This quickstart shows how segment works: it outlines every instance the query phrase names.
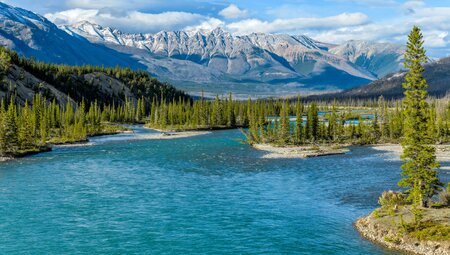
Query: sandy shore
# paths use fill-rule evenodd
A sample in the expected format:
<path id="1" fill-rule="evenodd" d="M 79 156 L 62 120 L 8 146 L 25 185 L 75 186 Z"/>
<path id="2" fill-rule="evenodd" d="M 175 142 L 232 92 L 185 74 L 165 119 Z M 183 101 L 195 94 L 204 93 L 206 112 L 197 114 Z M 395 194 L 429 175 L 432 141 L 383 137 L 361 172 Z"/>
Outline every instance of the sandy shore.
<path id="1" fill-rule="evenodd" d="M 296 146 L 278 147 L 267 144 L 255 144 L 251 145 L 256 149 L 267 152 L 267 154 L 263 155 L 262 158 L 303 158 L 323 156 L 332 155 L 344 154 L 350 150 L 346 149 L 348 148 L 336 147 L 332 145 L 328 146 L 320 146 L 316 147 L 310 146 Z"/>
<path id="2" fill-rule="evenodd" d="M 210 134 L 212 132 L 206 131 L 182 131 L 178 132 L 165 132 L 158 134 L 154 134 L 138 135 L 133 139 L 146 140 L 160 140 L 173 139 L 184 138 L 202 135 Z"/>
<path id="3" fill-rule="evenodd" d="M 402 153 L 402 149 L 401 145 L 395 144 L 385 144 L 381 145 L 375 145 L 370 147 L 372 148 L 379 151 L 384 151 L 392 153 L 395 157 L 399 157 Z M 437 160 L 441 162 L 450 162 L 450 145 L 436 145 L 436 152 Z"/>

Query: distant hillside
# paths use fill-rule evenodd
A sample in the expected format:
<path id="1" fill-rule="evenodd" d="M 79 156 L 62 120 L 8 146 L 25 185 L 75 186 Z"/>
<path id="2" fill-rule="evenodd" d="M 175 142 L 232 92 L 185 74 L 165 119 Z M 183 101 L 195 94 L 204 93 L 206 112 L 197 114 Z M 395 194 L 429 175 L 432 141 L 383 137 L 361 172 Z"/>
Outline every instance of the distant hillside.
<path id="1" fill-rule="evenodd" d="M 405 80 L 406 71 L 393 74 L 364 86 L 343 91 L 339 93 L 334 93 L 311 96 L 307 98 L 312 100 L 319 99 L 327 100 L 335 98 L 339 99 L 352 98 L 358 98 L 362 99 L 371 98 L 377 98 L 382 95 L 386 98 L 399 98 L 403 97 L 403 91 L 402 84 Z M 426 65 L 424 74 L 429 86 L 428 91 L 431 96 L 440 97 L 444 96 L 450 92 L 450 57 L 447 57 L 435 62 L 430 63 Z"/>
<path id="2" fill-rule="evenodd" d="M 48 64 L 25 58 L 19 57 L 17 53 L 0 47 L 0 98 L 14 94 L 17 100 L 21 102 L 30 101 L 36 93 L 40 93 L 50 100 L 54 99 L 63 104 L 67 102 L 69 95 L 74 101 L 79 102 L 84 99 L 88 103 L 95 101 L 101 104 L 121 104 L 127 100 L 136 100 L 144 96 L 147 102 L 151 102 L 154 98 L 158 99 L 163 98 L 167 100 L 177 99 L 181 97 L 188 98 L 185 93 L 176 89 L 170 85 L 159 82 L 157 79 L 150 77 L 148 73 L 144 71 L 134 71 L 130 69 L 116 68 L 104 68 L 89 66 L 83 66 L 79 67 L 63 65 Z"/>

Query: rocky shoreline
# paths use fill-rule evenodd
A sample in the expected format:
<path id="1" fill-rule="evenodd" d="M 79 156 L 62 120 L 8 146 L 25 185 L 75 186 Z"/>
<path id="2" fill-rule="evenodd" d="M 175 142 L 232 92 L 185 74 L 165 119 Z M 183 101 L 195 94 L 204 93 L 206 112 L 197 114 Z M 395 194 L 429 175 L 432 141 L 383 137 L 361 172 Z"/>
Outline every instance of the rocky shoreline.
<path id="1" fill-rule="evenodd" d="M 361 235 L 365 238 L 390 249 L 392 249 L 406 252 L 419 255 L 450 255 L 450 241 L 426 241 L 417 239 L 409 236 L 401 235 L 397 229 L 374 218 L 370 215 L 369 215 L 357 220 L 354 224 L 355 227 Z"/>
<path id="2" fill-rule="evenodd" d="M 304 146 L 290 146 L 278 147 L 268 144 L 252 144 L 253 149 L 254 148 L 268 153 L 264 155 L 263 154 L 262 158 L 306 158 L 323 156 L 338 155 L 348 153 L 349 149 L 339 146 L 334 145 Z"/>

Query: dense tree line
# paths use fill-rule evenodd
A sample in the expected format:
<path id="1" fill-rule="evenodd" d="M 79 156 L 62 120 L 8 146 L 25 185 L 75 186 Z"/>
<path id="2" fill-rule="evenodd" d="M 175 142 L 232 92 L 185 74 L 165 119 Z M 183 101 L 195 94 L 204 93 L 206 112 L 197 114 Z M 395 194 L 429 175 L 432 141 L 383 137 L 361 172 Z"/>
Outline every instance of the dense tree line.
<path id="1" fill-rule="evenodd" d="M 33 99 L 31 105 L 27 101 L 23 107 L 16 103 L 13 96 L 7 101 L 5 98 L 0 101 L 0 156 L 12 156 L 23 155 L 32 152 L 37 152 L 45 148 L 49 144 L 54 144 L 81 141 L 87 140 L 87 136 L 93 135 L 114 133 L 124 128 L 110 123 L 128 122 L 129 123 L 142 122 L 147 113 L 144 98 L 139 99 L 137 103 L 129 101 L 122 105 L 117 106 L 113 105 L 106 105 L 100 106 L 96 101 L 87 106 L 83 99 L 78 105 L 73 105 L 73 101 L 69 99 L 66 105 L 62 106 L 54 100 L 49 102 L 42 96 L 38 94 Z"/>
<path id="2" fill-rule="evenodd" d="M 222 98 L 217 97 L 213 100 L 206 100 L 202 95 L 201 99 L 195 101 L 175 100 L 170 101 L 165 99 L 158 101 L 154 100 L 151 105 L 151 109 L 149 118 L 147 122 L 147 126 L 160 129 L 184 130 L 193 129 L 213 129 L 226 128 L 247 127 L 249 124 L 250 109 L 257 105 L 269 112 L 274 112 L 277 106 L 270 101 L 253 101 L 249 99 L 246 101 L 241 101 L 233 100 L 231 93 L 228 97 Z"/>
<path id="3" fill-rule="evenodd" d="M 405 108 L 401 101 L 397 101 L 393 107 L 389 107 L 389 103 L 380 97 L 375 108 L 363 108 L 363 112 L 359 112 L 357 108 L 335 104 L 328 106 L 321 106 L 314 102 L 307 104 L 303 104 L 300 99 L 295 102 L 284 101 L 274 104 L 282 107 L 274 107 L 275 115 L 270 116 L 256 106 L 250 107 L 249 122 L 249 129 L 246 133 L 250 143 L 266 143 L 278 145 L 297 145 L 321 143 L 364 144 L 387 143 L 385 142 L 399 143 L 405 135 Z M 435 100 L 430 102 L 431 107 L 426 110 L 427 117 L 426 122 L 429 127 L 427 131 L 434 140 L 441 143 L 450 141 L 450 103 L 446 100 Z M 320 108 L 323 114 L 318 114 Z"/>

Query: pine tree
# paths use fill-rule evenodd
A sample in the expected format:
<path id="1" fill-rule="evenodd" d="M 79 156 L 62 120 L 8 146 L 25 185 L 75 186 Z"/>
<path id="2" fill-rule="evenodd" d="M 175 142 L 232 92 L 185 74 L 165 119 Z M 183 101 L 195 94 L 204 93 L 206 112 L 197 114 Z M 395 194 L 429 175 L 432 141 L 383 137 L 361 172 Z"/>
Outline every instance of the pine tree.
<path id="1" fill-rule="evenodd" d="M 318 137 L 318 131 L 319 127 L 318 114 L 317 107 L 316 103 L 312 103 L 309 108 L 308 112 L 306 128 L 307 138 L 311 141 L 309 142 L 314 142 Z"/>
<path id="2" fill-rule="evenodd" d="M 302 123 L 303 125 L 302 112 L 302 107 L 300 99 L 298 96 L 295 108 L 296 114 L 295 136 L 295 140 L 294 138 L 296 144 L 301 144 L 302 142 L 302 136 L 303 128 Z"/>
<path id="3" fill-rule="evenodd" d="M 230 92 L 227 107 L 227 117 L 228 123 L 226 124 L 230 127 L 235 127 L 236 125 L 236 118 L 235 116 L 233 102 L 232 95 Z"/>
<path id="4" fill-rule="evenodd" d="M 9 53 L 7 52 L 5 48 L 1 47 L 0 50 L 0 75 L 4 75 L 7 73 L 11 66 L 11 57 Z"/>
<path id="5" fill-rule="evenodd" d="M 22 109 L 19 122 L 20 124 L 18 132 L 18 137 L 20 145 L 20 149 L 23 150 L 27 150 L 31 149 L 36 146 L 35 145 L 35 139 L 32 135 L 32 132 L 30 132 L 33 128 L 32 118 L 30 110 L 28 103 L 26 100 L 25 105 Z"/>
<path id="6" fill-rule="evenodd" d="M 282 105 L 282 108 L 280 112 L 280 126 L 279 135 L 278 140 L 279 138 L 279 143 L 282 145 L 288 144 L 290 139 L 290 127 L 289 110 L 289 106 L 287 102 L 288 101 L 284 101 Z"/>
<path id="7" fill-rule="evenodd" d="M 427 60 L 423 46 L 424 41 L 422 33 L 418 27 L 414 26 L 408 38 L 407 49 L 405 55 L 405 66 L 409 71 L 406 76 L 406 81 L 403 85 L 406 97 L 404 101 L 405 109 L 405 117 L 404 138 L 402 142 L 403 150 L 402 158 L 405 162 L 402 166 L 402 175 L 405 177 L 399 182 L 399 186 L 407 188 L 408 200 L 412 202 L 414 206 L 428 206 L 429 199 L 438 192 L 443 184 L 439 181 L 436 168 L 440 166 L 436 160 L 435 149 L 433 145 L 434 141 L 428 132 L 429 126 L 429 106 L 426 100 L 427 96 L 427 84 L 423 74 L 424 69 L 423 65 Z"/>
<path id="8" fill-rule="evenodd" d="M 9 106 L 2 119 L 0 130 L 0 152 L 4 155 L 11 156 L 15 154 L 19 149 L 19 142 L 17 133 L 18 129 L 17 124 L 17 112 L 13 97 L 12 99 L 11 97 Z"/>

